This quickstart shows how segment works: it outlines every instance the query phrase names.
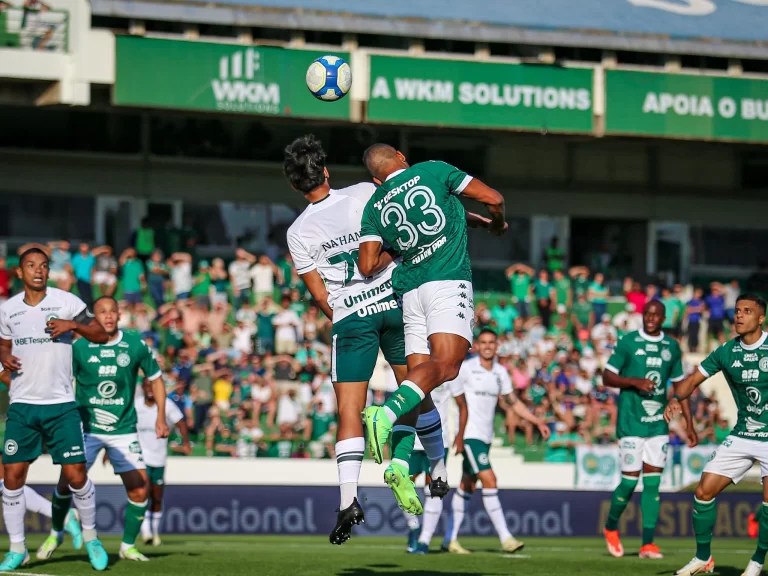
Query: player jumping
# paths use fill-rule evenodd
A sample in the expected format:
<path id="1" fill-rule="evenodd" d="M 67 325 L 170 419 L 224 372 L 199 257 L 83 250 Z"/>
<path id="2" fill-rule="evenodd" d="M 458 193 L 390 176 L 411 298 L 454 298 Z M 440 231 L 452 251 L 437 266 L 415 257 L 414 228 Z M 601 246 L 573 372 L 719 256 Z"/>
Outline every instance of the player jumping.
<path id="1" fill-rule="evenodd" d="M 425 476 L 425 494 L 424 513 L 421 527 L 417 518 L 406 513 L 406 520 L 409 530 L 407 551 L 412 554 L 427 554 L 429 550 L 429 545 L 439 522 L 443 507 L 443 499 L 431 496 L 430 490 L 431 478 L 431 463 L 418 437 L 409 461 L 409 473 L 414 482 L 422 472 Z M 431 396 L 440 417 L 442 429 L 445 458 L 446 464 L 451 443 L 449 432 L 448 420 L 451 402 L 451 398 L 455 398 L 459 411 L 459 421 L 456 439 L 462 438 L 468 416 L 466 401 L 463 392 L 456 389 L 451 381 L 438 387 L 431 392 Z M 448 547 L 448 534 L 453 518 L 451 514 L 444 542 L 444 547 Z"/>
<path id="2" fill-rule="evenodd" d="M 734 325 L 737 337 L 723 344 L 709 355 L 693 373 L 675 387 L 675 394 L 666 409 L 665 417 L 668 422 L 682 411 L 681 403 L 688 399 L 695 388 L 717 373 L 722 372 L 731 390 L 738 409 L 736 426 L 717 449 L 705 467 L 695 492 L 692 517 L 696 543 L 696 554 L 690 562 L 674 574 L 688 576 L 714 572 L 715 563 L 711 555 L 712 534 L 717 520 L 716 498 L 728 485 L 738 483 L 752 467 L 755 462 L 759 462 L 763 487 L 763 506 L 768 508 L 768 482 L 764 481 L 768 473 L 768 412 L 765 401 L 768 397 L 768 334 L 761 329 L 766 319 L 766 302 L 761 297 L 751 294 L 743 294 L 738 297 L 735 308 Z M 757 547 L 742 576 L 760 576 L 768 549 L 768 514 L 760 514 Z"/>
<path id="3" fill-rule="evenodd" d="M 378 464 L 383 460 L 383 447 L 391 436 L 397 419 L 415 409 L 433 389 L 457 376 L 472 340 L 474 309 L 471 270 L 467 247 L 467 225 L 486 228 L 493 234 L 500 235 L 506 231 L 503 195 L 445 162 L 424 162 L 411 167 L 401 153 L 388 145 L 376 144 L 365 150 L 364 162 L 378 188 L 365 207 L 360 234 L 359 271 L 367 277 L 386 267 L 391 257 L 384 249 L 385 242 L 402 257 L 402 264 L 396 267 L 392 275 L 394 291 L 402 300 L 408 373 L 399 388 L 382 407 L 369 407 L 363 412 L 369 448 Z M 464 211 L 459 194 L 487 205 L 491 220 Z M 441 480 L 447 487 L 447 476 L 441 477 L 433 469 L 432 480 Z M 431 422 L 439 422 L 439 414 L 434 409 Z M 419 419 L 419 427 L 430 425 L 426 421 L 422 424 L 423 415 Z M 399 438 L 393 435 L 393 446 L 397 446 Z"/>
<path id="4" fill-rule="evenodd" d="M 360 413 L 365 406 L 368 382 L 373 373 L 380 346 L 399 383 L 406 374 L 402 311 L 393 293 L 391 275 L 395 265 L 388 253 L 384 258 L 388 260 L 377 273 L 367 278 L 361 274 L 356 264 L 358 255 L 361 217 L 366 203 L 376 190 L 372 183 L 364 183 L 339 190 L 331 190 L 322 145 L 310 135 L 299 138 L 285 148 L 284 171 L 292 187 L 305 195 L 310 204 L 288 230 L 287 241 L 296 269 L 320 308 L 333 322 L 331 375 L 337 399 L 339 418 L 336 449 L 341 499 L 336 525 L 329 537 L 332 544 L 343 544 L 350 536 L 352 525 L 364 521 L 364 515 L 357 498 L 357 485 L 365 449 Z M 405 512 L 421 514 L 423 509 L 408 473 L 408 461 L 416 433 L 413 413 L 396 426 L 392 463 L 384 477 Z M 436 477 L 446 476 L 439 416 L 427 397 L 416 425 L 436 469 L 442 468 Z M 447 493 L 447 485 L 439 485 L 432 492 L 441 497 Z"/>
<path id="5" fill-rule="evenodd" d="M 127 492 L 128 500 L 124 516 L 124 530 L 119 552 L 119 558 L 136 561 L 148 561 L 147 557 L 140 553 L 135 545 L 147 507 L 147 476 L 136 429 L 137 419 L 134 403 L 137 378 L 140 369 L 151 382 L 156 395 L 162 396 L 158 403 L 162 409 L 156 420 L 155 429 L 157 437 L 168 437 L 168 428 L 165 418 L 165 389 L 161 371 L 151 350 L 137 333 L 119 331 L 118 324 L 120 315 L 117 302 L 113 297 L 100 297 L 94 304 L 95 319 L 108 335 L 109 341 L 102 344 L 92 343 L 82 339 L 73 344 L 72 362 L 76 386 L 76 396 L 85 435 L 85 453 L 87 470 L 94 464 L 100 451 L 104 448 L 115 473 L 120 475 Z M 62 477 L 54 494 L 54 511 L 61 515 L 68 511 L 70 500 L 68 486 Z M 60 543 L 60 536 L 50 535 L 37 552 L 38 559 L 49 559 Z M 54 530 L 61 528 L 54 517 Z"/>
<path id="6" fill-rule="evenodd" d="M 681 351 L 677 341 L 662 332 L 661 327 L 665 318 L 665 306 L 659 301 L 654 300 L 646 304 L 643 311 L 643 329 L 626 334 L 617 344 L 603 374 L 604 385 L 621 389 L 618 404 L 617 435 L 620 443 L 621 481 L 613 493 L 608 517 L 604 530 L 605 539 L 610 555 L 621 558 L 624 553 L 618 531 L 619 520 L 632 497 L 642 470 L 643 476 L 643 489 L 641 500 L 643 534 L 639 558 L 660 560 L 663 556 L 654 541 L 654 537 L 660 509 L 659 487 L 667 456 L 669 429 L 663 415 L 668 398 L 667 381 L 678 382 L 684 378 Z M 691 447 L 696 446 L 697 440 L 687 401 L 684 405 L 686 429 Z"/>
<path id="7" fill-rule="evenodd" d="M 10 398 L 5 434 L 3 460 L 5 479 L 3 491 L 3 515 L 10 540 L 10 549 L 0 567 L 0 571 L 13 571 L 29 562 L 29 556 L 25 542 L 24 516 L 26 511 L 25 484 L 30 463 L 41 455 L 43 441 L 47 446 L 54 464 L 61 464 L 63 483 L 71 492 L 82 523 L 83 538 L 91 565 L 98 571 L 107 568 L 108 556 L 97 536 L 95 488 L 87 475 L 82 425 L 72 386 L 72 332 L 79 334 L 86 342 L 105 343 L 110 339 L 103 327 L 95 321 L 82 300 L 73 294 L 54 288 L 47 287 L 49 258 L 43 250 L 33 247 L 22 253 L 17 274 L 23 283 L 23 292 L 0 305 L 0 363 L 11 373 Z M 61 514 L 54 503 L 53 511 L 54 525 L 63 528 L 67 513 Z"/>
<path id="8" fill-rule="evenodd" d="M 142 538 L 146 544 L 160 545 L 161 541 L 159 536 L 162 517 L 163 499 L 165 485 L 164 474 L 168 452 L 168 439 L 157 437 L 156 426 L 158 411 L 158 403 L 155 398 L 155 391 L 152 382 L 145 377 L 142 384 L 143 400 L 136 404 L 138 437 L 146 466 L 151 500 L 151 509 L 146 512 L 141 528 Z M 165 401 L 166 421 L 170 427 L 176 425 L 182 438 L 182 444 L 180 452 L 187 455 L 191 453 L 188 429 L 185 422 L 183 414 L 174 402 Z"/>
<path id="9" fill-rule="evenodd" d="M 514 554 L 525 546 L 509 532 L 498 495 L 497 480 L 489 458 L 490 447 L 493 441 L 494 421 L 497 403 L 501 403 L 505 408 L 513 410 L 519 417 L 535 425 L 545 440 L 549 438 L 550 430 L 543 421 L 536 417 L 514 393 L 511 380 L 507 370 L 496 361 L 498 342 L 496 332 L 486 329 L 480 332 L 476 342 L 478 355 L 465 361 L 461 367 L 459 375 L 453 384 L 456 393 L 464 392 L 468 410 L 468 421 L 461 443 L 457 437 L 456 445 L 463 453 L 463 475 L 460 487 L 452 498 L 453 523 L 448 551 L 459 554 L 470 553 L 460 545 L 457 538 L 469 501 L 474 493 L 477 480 L 481 482 L 484 507 L 499 537 L 503 551 Z"/>

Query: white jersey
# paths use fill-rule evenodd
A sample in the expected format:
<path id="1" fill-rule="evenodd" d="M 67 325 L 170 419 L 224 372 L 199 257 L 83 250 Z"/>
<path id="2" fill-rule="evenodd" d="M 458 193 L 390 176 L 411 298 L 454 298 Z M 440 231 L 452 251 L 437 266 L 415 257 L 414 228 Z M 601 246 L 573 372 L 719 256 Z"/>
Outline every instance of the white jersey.
<path id="1" fill-rule="evenodd" d="M 431 391 L 431 397 L 436 408 L 440 416 L 443 438 L 444 447 L 449 448 L 452 444 L 452 439 L 449 427 L 449 418 L 452 405 L 453 407 L 452 399 L 464 393 L 456 383 L 457 379 L 443 384 Z M 422 451 L 424 450 L 417 433 L 414 448 L 414 450 L 418 450 Z"/>
<path id="2" fill-rule="evenodd" d="M 368 201 L 377 188 L 371 183 L 361 183 L 339 190 L 332 190 L 329 196 L 308 206 L 289 228 L 287 234 L 287 243 L 298 273 L 304 274 L 316 269 L 324 280 L 328 293 L 328 303 L 334 313 L 333 318 L 335 323 L 393 293 L 391 277 L 395 264 L 390 265 L 374 277 L 367 279 L 361 275 L 357 267 L 362 213 Z"/>
<path id="3" fill-rule="evenodd" d="M 162 467 L 166 466 L 168 438 L 157 438 L 155 426 L 157 418 L 158 410 L 156 402 L 151 406 L 147 406 L 143 397 L 138 399 L 135 406 L 137 417 L 137 432 L 144 459 L 145 464 L 152 467 Z M 185 417 L 175 403 L 167 399 L 165 405 L 166 419 L 167 423 L 170 429 Z"/>
<path id="4" fill-rule="evenodd" d="M 72 359 L 72 334 L 68 333 L 53 341 L 45 331 L 47 322 L 52 319 L 76 320 L 83 322 L 92 317 L 85 303 L 75 295 L 56 288 L 48 287 L 44 299 L 35 307 L 25 304 L 23 292 L 8 300 L 0 306 L 0 338 L 12 341 L 12 354 L 20 359 L 21 370 L 12 373 L 12 381 L 9 394 L 11 403 L 24 403 L 42 405 L 74 402 Z"/>
<path id="5" fill-rule="evenodd" d="M 468 411 L 468 420 L 465 431 L 464 439 L 474 439 L 479 440 L 487 444 L 491 444 L 493 439 L 495 411 L 500 395 L 505 395 L 513 392 L 512 382 L 506 369 L 494 359 L 491 370 L 486 370 L 480 363 L 480 358 L 477 356 L 467 360 L 463 363 L 458 377 L 455 381 L 457 390 L 461 389 L 465 395 Z"/>

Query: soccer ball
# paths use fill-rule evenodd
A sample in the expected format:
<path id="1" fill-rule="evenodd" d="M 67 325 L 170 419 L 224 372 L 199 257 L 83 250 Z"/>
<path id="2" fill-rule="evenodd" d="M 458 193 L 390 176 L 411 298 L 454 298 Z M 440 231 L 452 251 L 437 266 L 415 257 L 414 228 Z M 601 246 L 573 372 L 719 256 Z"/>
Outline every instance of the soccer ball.
<path id="1" fill-rule="evenodd" d="M 351 87 L 352 77 L 350 66 L 340 57 L 331 55 L 326 55 L 315 60 L 309 67 L 306 74 L 306 84 L 311 93 L 318 99 L 326 101 L 335 101 L 344 97 Z"/>

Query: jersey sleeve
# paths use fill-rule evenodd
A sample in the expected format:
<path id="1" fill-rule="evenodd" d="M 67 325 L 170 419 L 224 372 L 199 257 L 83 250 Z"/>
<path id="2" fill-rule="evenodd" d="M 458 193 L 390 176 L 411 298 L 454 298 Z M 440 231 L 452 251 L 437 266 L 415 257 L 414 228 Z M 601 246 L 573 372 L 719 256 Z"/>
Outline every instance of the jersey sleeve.
<path id="1" fill-rule="evenodd" d="M 506 369 L 502 367 L 499 374 L 501 383 L 500 390 L 500 395 L 505 396 L 509 394 L 513 393 L 513 388 L 511 379 Z"/>
<path id="2" fill-rule="evenodd" d="M 304 274 L 316 269 L 317 265 L 311 257 L 308 250 L 295 231 L 289 230 L 287 234 L 287 243 L 298 274 Z"/>
<path id="3" fill-rule="evenodd" d="M 169 425 L 176 425 L 180 421 L 184 419 L 184 415 L 175 403 L 169 399 L 167 399 L 165 404 L 166 420 Z"/>
<path id="4" fill-rule="evenodd" d="M 383 243 L 383 241 L 375 212 L 375 207 L 373 202 L 368 202 L 365 207 L 362 215 L 360 237 L 359 242 L 361 243 L 374 241 L 375 242 Z"/>
<path id="5" fill-rule="evenodd" d="M 145 342 L 141 341 L 140 345 L 141 355 L 141 359 L 140 366 L 145 377 L 146 377 L 150 380 L 154 380 L 162 376 L 162 372 L 157 362 L 151 349 L 147 346 Z"/>
<path id="6" fill-rule="evenodd" d="M 473 177 L 469 175 L 465 172 L 445 162 L 439 161 L 431 161 L 424 164 L 426 170 L 428 171 L 439 180 L 446 185 L 450 193 L 458 195 L 462 193 L 468 184 L 472 181 Z"/>
<path id="7" fill-rule="evenodd" d="M 376 191 L 376 185 L 371 182 L 362 182 L 351 186 L 337 190 L 333 190 L 332 194 L 342 195 L 354 198 L 361 202 L 364 206 L 367 203 Z"/>
<path id="8" fill-rule="evenodd" d="M 682 353 L 678 344 L 674 348 L 671 368 L 670 375 L 670 380 L 673 382 L 677 382 L 681 381 L 685 378 L 685 374 L 682 363 Z"/>
<path id="9" fill-rule="evenodd" d="M 7 340 L 11 340 L 12 338 L 10 329 L 8 325 L 7 314 L 4 310 L 0 309 L 0 338 Z"/>
<path id="10" fill-rule="evenodd" d="M 80 324 L 89 324 L 94 316 L 84 301 L 74 294 L 67 293 L 67 305 L 70 319 Z"/>
<path id="11" fill-rule="evenodd" d="M 618 341 L 613 353 L 606 364 L 605 369 L 619 375 L 622 369 L 628 361 L 627 336 L 626 336 Z"/>
<path id="12" fill-rule="evenodd" d="M 703 375 L 708 378 L 720 372 L 723 368 L 722 358 L 725 345 L 722 345 L 710 353 L 707 357 L 699 366 L 698 370 Z"/>

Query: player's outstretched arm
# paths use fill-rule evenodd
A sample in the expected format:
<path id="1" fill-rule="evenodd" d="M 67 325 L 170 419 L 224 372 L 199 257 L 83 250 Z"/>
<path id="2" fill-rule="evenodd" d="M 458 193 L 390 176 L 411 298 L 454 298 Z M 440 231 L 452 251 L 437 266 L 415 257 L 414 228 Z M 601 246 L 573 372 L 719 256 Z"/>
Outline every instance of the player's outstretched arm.
<path id="1" fill-rule="evenodd" d="M 520 400 L 514 393 L 506 395 L 504 398 L 505 403 L 510 406 L 515 413 L 521 418 L 535 425 L 544 439 L 548 439 L 550 435 L 550 431 L 548 426 L 546 426 L 545 422 L 532 413 L 522 400 Z"/>
<path id="2" fill-rule="evenodd" d="M 307 287 L 315 302 L 328 319 L 333 320 L 333 312 L 328 303 L 328 292 L 325 284 L 321 276 L 318 271 L 315 269 L 299 276 Z"/>
<path id="3" fill-rule="evenodd" d="M 181 453 L 187 455 L 191 454 L 191 446 L 189 436 L 189 430 L 187 426 L 185 421 L 182 419 L 177 422 L 176 426 L 182 439 L 182 445 L 180 448 Z"/>
<path id="4" fill-rule="evenodd" d="M 669 402 L 665 411 L 664 415 L 667 422 L 683 412 L 681 402 L 688 399 L 694 390 L 704 382 L 707 378 L 700 370 L 696 370 L 682 381 L 674 385 L 675 392 L 672 398 Z M 686 424 L 692 427 L 686 419 Z"/>
<path id="5" fill-rule="evenodd" d="M 690 408 L 690 402 L 688 398 L 680 402 L 682 414 L 686 429 L 686 434 L 688 438 L 688 446 L 692 448 L 698 445 L 698 436 L 692 416 Z"/>
<path id="6" fill-rule="evenodd" d="M 456 454 L 461 454 L 464 450 L 464 435 L 466 426 L 468 419 L 468 409 L 465 394 L 462 393 L 454 398 L 459 409 L 459 424 L 454 443 Z"/>
<path id="7" fill-rule="evenodd" d="M 477 201 L 485 205 L 488 210 L 491 217 L 491 222 L 488 226 L 489 231 L 496 234 L 501 234 L 506 230 L 507 224 L 505 221 L 505 204 L 503 195 L 494 189 L 488 186 L 475 177 L 467 185 L 462 192 L 463 196 Z"/>

